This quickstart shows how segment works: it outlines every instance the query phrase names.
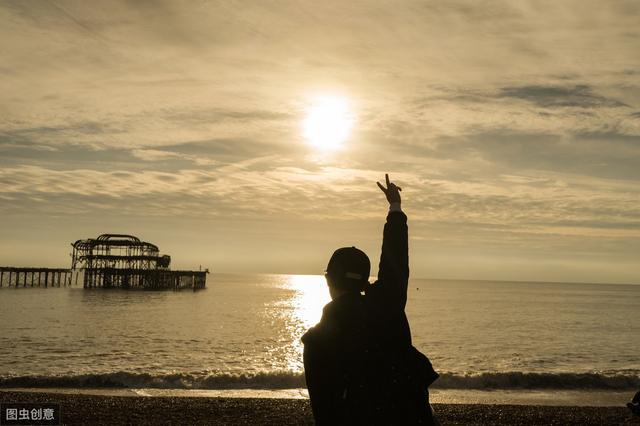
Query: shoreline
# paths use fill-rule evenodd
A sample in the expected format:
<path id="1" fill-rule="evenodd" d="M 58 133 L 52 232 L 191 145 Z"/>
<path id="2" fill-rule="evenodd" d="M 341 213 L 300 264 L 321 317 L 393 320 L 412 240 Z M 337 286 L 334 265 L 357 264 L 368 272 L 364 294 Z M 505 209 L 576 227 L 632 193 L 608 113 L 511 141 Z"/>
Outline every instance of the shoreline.
<path id="1" fill-rule="evenodd" d="M 632 389 L 622 391 L 618 390 L 590 389 L 579 390 L 573 389 L 483 389 L 443 389 L 435 388 L 430 390 L 430 402 L 437 404 L 519 405 L 589 407 L 621 407 L 631 400 L 636 391 Z M 308 399 L 308 392 L 306 388 L 289 388 L 277 389 L 255 388 L 199 389 L 136 388 L 99 387 L 0 387 L 0 392 L 10 392 L 82 395 L 129 397 L 164 397 L 187 398 L 201 397 L 210 398 Z"/>
<path id="2" fill-rule="evenodd" d="M 308 399 L 298 398 L 282 398 L 175 396 L 106 395 L 72 393 L 71 388 L 60 393 L 45 389 L 41 391 L 0 389 L 0 403 L 19 402 L 55 403 L 60 404 L 63 424 L 73 425 L 162 424 L 211 424 L 215 425 L 274 424 L 314 424 Z M 494 404 L 439 403 L 434 401 L 433 407 L 442 423 L 448 425 L 482 425 L 486 424 L 507 425 L 579 425 L 640 424 L 640 417 L 633 417 L 625 406 L 607 407 Z"/>

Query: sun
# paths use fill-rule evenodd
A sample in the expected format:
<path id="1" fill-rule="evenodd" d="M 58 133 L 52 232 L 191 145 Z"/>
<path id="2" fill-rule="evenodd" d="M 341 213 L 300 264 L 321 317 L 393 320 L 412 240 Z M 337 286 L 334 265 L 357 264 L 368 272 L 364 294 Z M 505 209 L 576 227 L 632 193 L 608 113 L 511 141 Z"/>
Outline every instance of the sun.
<path id="1" fill-rule="evenodd" d="M 348 139 L 353 125 L 353 117 L 348 100 L 346 98 L 335 96 L 323 96 L 314 99 L 307 110 L 306 116 L 302 124 L 302 133 L 307 142 L 318 149 L 327 150 L 334 150 L 340 148 L 344 142 Z"/>

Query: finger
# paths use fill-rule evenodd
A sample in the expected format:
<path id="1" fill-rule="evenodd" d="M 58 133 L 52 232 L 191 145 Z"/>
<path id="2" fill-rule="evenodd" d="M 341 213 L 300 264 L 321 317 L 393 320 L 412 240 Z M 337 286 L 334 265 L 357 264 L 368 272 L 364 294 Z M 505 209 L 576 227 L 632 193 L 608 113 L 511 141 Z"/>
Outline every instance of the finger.
<path id="1" fill-rule="evenodd" d="M 402 191 L 402 188 L 397 186 L 395 187 L 399 190 L 397 191 Z"/>
<path id="2" fill-rule="evenodd" d="M 389 176 L 388 174 L 385 174 L 386 184 L 388 188 L 390 184 Z"/>
<path id="3" fill-rule="evenodd" d="M 379 188 L 385 193 L 386 193 L 386 189 L 378 182 L 376 182 Z"/>

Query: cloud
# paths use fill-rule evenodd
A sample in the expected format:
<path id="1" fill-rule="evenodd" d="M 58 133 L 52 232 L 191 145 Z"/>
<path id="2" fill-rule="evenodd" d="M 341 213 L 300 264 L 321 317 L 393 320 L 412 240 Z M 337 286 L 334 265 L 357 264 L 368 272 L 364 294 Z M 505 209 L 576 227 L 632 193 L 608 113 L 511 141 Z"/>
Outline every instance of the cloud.
<path id="1" fill-rule="evenodd" d="M 503 87 L 500 91 L 499 97 L 521 99 L 532 103 L 541 107 L 549 108 L 572 107 L 586 108 L 605 107 L 627 107 L 629 106 L 617 100 L 604 97 L 593 92 L 593 88 L 587 85 L 563 86 L 527 85 L 518 87 Z"/>
<path id="2" fill-rule="evenodd" d="M 517 170 L 544 170 L 562 173 L 574 173 L 586 176 L 598 176 L 606 178 L 640 180 L 640 170 L 637 166 L 640 161 L 640 136 L 622 135 L 616 132 L 602 133 L 583 133 L 562 135 L 538 133 L 519 133 L 504 129 L 472 134 L 463 140 L 454 142 L 466 155 L 478 155 L 494 163 Z"/>
<path id="3" fill-rule="evenodd" d="M 383 173 L 375 170 L 340 169 L 325 167 L 315 170 L 286 166 L 263 169 L 253 160 L 245 164 L 225 166 L 211 171 L 185 170 L 171 173 L 152 171 L 120 171 L 100 172 L 93 170 L 59 171 L 37 167 L 22 167 L 1 170 L 2 195 L 25 200 L 47 200 L 40 205 L 46 209 L 48 203 L 57 204 L 71 196 L 75 202 L 64 209 L 87 212 L 99 205 L 101 209 L 130 211 L 134 209 L 141 215 L 179 214 L 183 217 L 196 216 L 216 216 L 223 213 L 245 216 L 258 213 L 263 217 L 304 217 L 310 220 L 329 218 L 336 220 L 372 218 L 378 214 L 365 206 L 377 194 L 374 183 Z M 398 173 L 395 178 L 404 185 L 413 210 L 412 218 L 419 221 L 464 224 L 471 226 L 538 231 L 545 229 L 579 228 L 608 230 L 623 229 L 632 230 L 634 225 L 640 224 L 640 208 L 634 205 L 633 184 L 622 184 L 615 181 L 596 181 L 582 187 L 576 185 L 567 178 L 560 180 L 552 175 L 541 177 L 537 175 L 497 176 L 491 181 L 486 179 L 476 183 L 426 179 L 415 173 Z M 172 205 L 168 211 L 161 208 L 167 201 Z M 4 207 L 10 209 L 17 207 L 13 204 Z"/>
<path id="4" fill-rule="evenodd" d="M 158 161 L 169 160 L 177 158 L 185 158 L 179 154 L 170 152 L 153 149 L 135 149 L 131 151 L 131 152 L 134 157 L 141 160 L 146 161 Z"/>
<path id="5" fill-rule="evenodd" d="M 213 109 L 182 111 L 178 111 L 171 113 L 167 113 L 164 118 L 185 123 L 191 123 L 195 122 L 199 123 L 203 122 L 207 123 L 223 121 L 238 121 L 243 122 L 266 121 L 271 121 L 288 120 L 292 118 L 292 114 L 284 112 L 261 110 L 248 111 L 228 110 L 217 108 L 211 108 Z"/>
<path id="6" fill-rule="evenodd" d="M 259 157 L 276 154 L 282 151 L 282 145 L 275 143 L 267 143 L 249 139 L 239 138 L 233 139 L 216 139 L 192 141 L 162 146 L 162 150 L 177 153 L 202 156 L 212 156 L 224 159 L 241 159 Z M 300 150 L 295 145 L 287 150 L 288 155 Z"/>

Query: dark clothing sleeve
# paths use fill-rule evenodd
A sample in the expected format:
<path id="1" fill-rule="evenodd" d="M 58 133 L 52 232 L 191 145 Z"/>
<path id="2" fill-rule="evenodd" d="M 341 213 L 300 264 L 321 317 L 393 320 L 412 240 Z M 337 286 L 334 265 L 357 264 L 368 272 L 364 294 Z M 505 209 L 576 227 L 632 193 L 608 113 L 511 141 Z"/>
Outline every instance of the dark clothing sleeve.
<path id="1" fill-rule="evenodd" d="M 407 299 L 407 291 L 409 274 L 408 257 L 408 237 L 407 216 L 401 211 L 388 212 L 386 224 L 384 225 L 382 251 L 379 265 L 378 280 L 373 286 L 377 286 L 377 291 L 383 294 L 386 299 L 387 305 L 394 310 L 404 311 Z"/>
<path id="2" fill-rule="evenodd" d="M 383 241 L 377 281 L 366 288 L 365 293 L 371 324 L 376 334 L 376 339 L 381 347 L 388 351 L 403 351 L 411 347 L 411 334 L 409 324 L 405 312 L 409 274 L 408 257 L 408 237 L 407 216 L 401 211 L 392 211 L 388 213 L 383 233 Z"/>

